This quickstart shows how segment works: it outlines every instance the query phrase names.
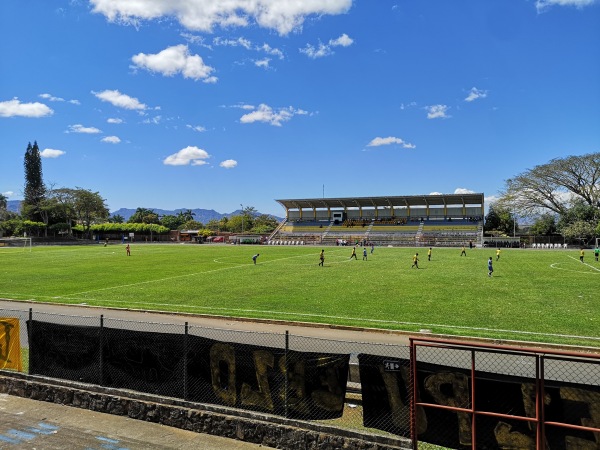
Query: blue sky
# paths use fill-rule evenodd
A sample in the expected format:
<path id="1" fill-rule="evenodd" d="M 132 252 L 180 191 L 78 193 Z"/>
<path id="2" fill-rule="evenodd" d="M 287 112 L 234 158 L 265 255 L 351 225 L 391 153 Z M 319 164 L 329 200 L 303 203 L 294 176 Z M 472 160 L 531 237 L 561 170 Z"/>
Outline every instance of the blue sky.
<path id="1" fill-rule="evenodd" d="M 593 0 L 304 0 L 201 0 L 3 0 L 0 5 L 0 135 L 1 162 L 0 191 L 12 199 L 23 198 L 23 157 L 28 142 L 37 141 L 42 152 L 44 180 L 51 187 L 80 187 L 100 192 L 112 211 L 121 208 L 205 208 L 227 213 L 246 205 L 281 217 L 283 210 L 274 199 L 428 194 L 482 191 L 489 201 L 496 197 L 508 178 L 554 158 L 600 151 L 600 2 Z"/>

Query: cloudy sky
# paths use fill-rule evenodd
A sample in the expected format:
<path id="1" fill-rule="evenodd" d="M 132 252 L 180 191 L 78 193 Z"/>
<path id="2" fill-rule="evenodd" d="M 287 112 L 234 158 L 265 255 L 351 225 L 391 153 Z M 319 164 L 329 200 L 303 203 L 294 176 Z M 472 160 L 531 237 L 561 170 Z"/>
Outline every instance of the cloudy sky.
<path id="1" fill-rule="evenodd" d="M 205 208 L 227 213 L 249 205 L 264 213 L 284 215 L 275 199 L 429 194 L 467 191 L 483 192 L 488 200 L 498 195 L 506 179 L 555 157 L 600 152 L 600 2 L 596 0 L 302 0 L 52 0 L 3 0 L 0 5 L 0 192 L 15 200 L 23 198 L 23 156 L 28 143 L 37 140 L 42 153 L 44 180 L 51 187 L 80 187 L 100 192 L 110 208 Z"/>

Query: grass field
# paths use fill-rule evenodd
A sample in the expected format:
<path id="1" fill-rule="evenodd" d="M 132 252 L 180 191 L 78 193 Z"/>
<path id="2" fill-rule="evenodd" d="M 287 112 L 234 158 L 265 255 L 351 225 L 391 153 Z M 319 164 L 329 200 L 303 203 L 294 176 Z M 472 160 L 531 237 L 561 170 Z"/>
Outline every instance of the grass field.
<path id="1" fill-rule="evenodd" d="M 532 250 L 504 249 L 497 263 L 494 249 L 467 249 L 467 257 L 460 257 L 460 249 L 433 248 L 432 261 L 427 261 L 426 248 L 378 248 L 362 262 L 362 249 L 358 249 L 358 260 L 350 260 L 351 247 L 325 247 L 325 267 L 318 267 L 320 247 L 133 244 L 131 257 L 126 256 L 124 246 L 116 245 L 36 247 L 31 250 L 0 248 L 0 298 L 208 314 L 237 317 L 264 318 L 401 330 L 416 332 L 425 329 L 444 334 L 600 346 L 600 266 L 587 251 L 585 264 L 580 263 L 578 250 Z M 494 258 L 494 277 L 487 277 L 487 258 Z M 415 250 L 420 254 L 419 270 L 410 268 Z M 253 265 L 251 256 L 259 252 L 258 265 Z"/>

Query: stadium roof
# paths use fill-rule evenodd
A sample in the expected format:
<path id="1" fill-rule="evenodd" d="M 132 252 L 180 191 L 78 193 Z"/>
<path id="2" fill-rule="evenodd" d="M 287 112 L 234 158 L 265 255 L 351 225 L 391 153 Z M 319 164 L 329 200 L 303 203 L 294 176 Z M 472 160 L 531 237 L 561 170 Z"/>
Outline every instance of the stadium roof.
<path id="1" fill-rule="evenodd" d="M 484 205 L 484 194 L 480 193 L 470 193 L 468 194 L 451 194 L 429 195 L 399 196 L 365 197 L 331 198 L 299 199 L 289 199 L 275 200 L 279 203 L 287 210 L 292 209 L 350 208 L 365 207 L 399 207 L 461 205 Z"/>

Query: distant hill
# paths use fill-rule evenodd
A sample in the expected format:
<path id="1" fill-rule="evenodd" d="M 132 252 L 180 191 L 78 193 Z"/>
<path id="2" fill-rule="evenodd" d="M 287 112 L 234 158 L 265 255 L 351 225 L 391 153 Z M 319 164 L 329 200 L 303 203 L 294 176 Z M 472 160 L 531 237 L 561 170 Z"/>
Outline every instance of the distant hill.
<path id="1" fill-rule="evenodd" d="M 195 214 L 193 219 L 204 224 L 213 219 L 218 220 L 225 216 L 229 217 L 229 214 L 222 214 L 214 210 L 198 209 L 193 209 L 191 211 Z M 111 216 L 119 215 L 123 217 L 126 222 L 135 212 L 137 209 L 121 208 L 111 213 Z M 152 208 L 147 208 L 152 210 L 160 216 L 169 215 L 177 215 L 177 213 L 185 210 L 186 209 L 167 210 Z"/>
<path id="2" fill-rule="evenodd" d="M 224 216 L 228 218 L 235 215 L 239 215 L 243 212 L 241 210 L 237 210 L 230 213 L 220 213 L 214 210 L 210 210 L 197 208 L 190 210 L 195 214 L 193 219 L 204 224 L 205 224 L 212 220 L 221 220 Z M 121 208 L 121 209 L 111 212 L 111 216 L 117 215 L 121 215 L 124 219 L 126 221 L 135 213 L 136 209 Z M 160 216 L 169 215 L 177 215 L 180 211 L 185 211 L 188 209 L 183 208 L 172 210 L 166 210 L 154 208 L 147 208 L 152 210 Z M 273 215 L 277 220 L 281 221 L 283 219 Z M 257 216 L 263 213 L 257 212 Z"/>
<path id="3" fill-rule="evenodd" d="M 11 212 L 18 213 L 19 213 L 20 210 L 21 200 L 8 200 L 7 203 L 7 210 Z"/>
<path id="4" fill-rule="evenodd" d="M 194 219 L 199 222 L 205 224 L 212 220 L 219 220 L 224 217 L 228 217 L 241 214 L 242 210 L 237 210 L 230 213 L 220 213 L 214 210 L 210 210 L 197 208 L 198 209 L 190 209 L 195 214 Z M 110 213 L 111 216 L 117 215 L 121 215 L 124 219 L 126 221 L 135 213 L 136 209 L 121 208 Z M 172 210 L 167 210 L 151 208 L 147 209 L 151 209 L 161 216 L 168 215 L 175 215 L 179 212 L 187 210 L 183 208 Z M 7 203 L 7 210 L 13 212 L 18 213 L 20 209 L 21 200 L 9 200 Z M 277 220 L 281 221 L 283 219 L 273 215 Z M 258 211 L 258 215 L 263 214 Z"/>

